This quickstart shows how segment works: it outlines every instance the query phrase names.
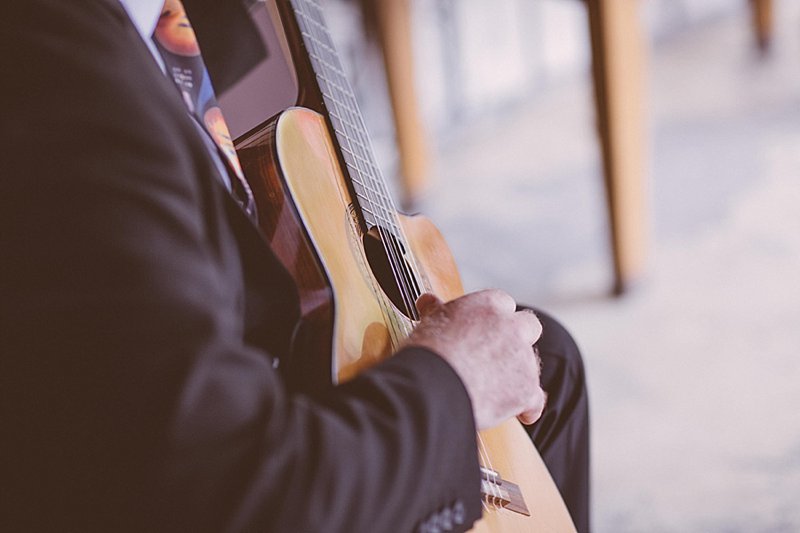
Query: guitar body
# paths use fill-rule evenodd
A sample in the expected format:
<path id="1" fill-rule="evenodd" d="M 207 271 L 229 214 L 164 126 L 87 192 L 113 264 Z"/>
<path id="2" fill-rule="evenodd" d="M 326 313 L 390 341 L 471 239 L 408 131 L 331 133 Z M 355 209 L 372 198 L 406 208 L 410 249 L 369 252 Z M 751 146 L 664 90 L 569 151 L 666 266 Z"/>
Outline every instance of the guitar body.
<path id="1" fill-rule="evenodd" d="M 261 213 L 271 212 L 260 223 L 276 252 L 295 278 L 299 288 L 304 319 L 313 325 L 318 350 L 331 359 L 321 367 L 331 380 L 345 380 L 390 355 L 397 341 L 398 319 L 410 328 L 413 322 L 400 312 L 383 289 L 365 248 L 368 238 L 357 216 L 351 186 L 342 170 L 335 145 L 324 117 L 314 111 L 300 107 L 289 109 L 277 117 L 259 134 L 238 147 L 245 171 L 253 185 Z M 513 419 L 497 428 L 480 433 L 480 440 L 492 463 L 491 468 L 518 485 L 525 499 L 531 516 L 489 506 L 473 531 L 488 532 L 566 532 L 575 531 L 566 509 L 542 461 L 520 424 Z M 422 217 L 399 217 L 410 250 L 405 251 L 415 257 L 426 287 L 445 301 L 460 296 L 463 290 L 454 260 L 440 233 L 428 220 Z"/>

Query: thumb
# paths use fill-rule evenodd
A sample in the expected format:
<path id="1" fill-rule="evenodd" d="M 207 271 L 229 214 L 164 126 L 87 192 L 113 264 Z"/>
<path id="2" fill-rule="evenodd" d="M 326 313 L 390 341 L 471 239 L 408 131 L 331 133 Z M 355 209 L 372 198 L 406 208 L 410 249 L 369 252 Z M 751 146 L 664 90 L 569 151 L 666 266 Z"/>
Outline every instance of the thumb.
<path id="1" fill-rule="evenodd" d="M 427 316 L 431 314 L 444 304 L 437 296 L 430 293 L 424 293 L 416 300 L 416 307 L 421 317 Z"/>

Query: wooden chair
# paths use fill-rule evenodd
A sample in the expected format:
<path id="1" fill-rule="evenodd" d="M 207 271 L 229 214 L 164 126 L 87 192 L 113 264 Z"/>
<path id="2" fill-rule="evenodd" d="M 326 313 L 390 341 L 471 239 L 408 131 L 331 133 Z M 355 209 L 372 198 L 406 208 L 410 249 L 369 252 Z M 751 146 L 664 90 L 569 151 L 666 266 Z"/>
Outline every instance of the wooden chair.
<path id="1" fill-rule="evenodd" d="M 771 44 L 773 28 L 773 0 L 750 0 L 753 29 L 757 45 L 762 52 L 766 52 Z"/>
<path id="2" fill-rule="evenodd" d="M 646 132 L 644 86 L 646 59 L 646 46 L 639 18 L 639 0 L 587 0 L 592 51 L 592 66 L 597 120 L 607 203 L 614 276 L 612 294 L 621 295 L 631 282 L 640 276 L 644 267 L 648 237 L 648 213 L 645 190 L 647 136 Z"/>
<path id="3" fill-rule="evenodd" d="M 644 48 L 637 15 L 638 0 L 588 0 L 593 56 L 596 101 L 603 158 L 603 170 L 607 195 L 614 273 L 613 294 L 621 294 L 629 280 L 638 275 L 643 265 L 646 221 L 643 192 L 644 152 L 641 79 L 644 62 Z M 361 0 L 362 10 L 373 27 L 384 58 L 390 98 L 394 115 L 400 163 L 402 202 L 411 206 L 424 188 L 428 169 L 427 145 L 415 95 L 410 22 L 410 0 Z"/>
<path id="4" fill-rule="evenodd" d="M 647 48 L 639 15 L 641 0 L 586 0 L 592 51 L 592 68 L 603 173 L 606 194 L 614 277 L 612 291 L 615 296 L 620 294 L 643 273 L 647 253 L 649 220 L 645 189 L 647 136 L 644 112 L 645 102 L 644 78 L 647 61 Z M 384 59 L 391 102 L 394 116 L 400 163 L 401 187 L 404 205 L 411 205 L 424 187 L 427 173 L 427 146 L 415 94 L 410 21 L 410 0 L 360 0 L 364 11 L 371 14 Z M 772 0 L 750 0 L 753 27 L 757 45 L 762 52 L 768 50 L 772 34 Z"/>

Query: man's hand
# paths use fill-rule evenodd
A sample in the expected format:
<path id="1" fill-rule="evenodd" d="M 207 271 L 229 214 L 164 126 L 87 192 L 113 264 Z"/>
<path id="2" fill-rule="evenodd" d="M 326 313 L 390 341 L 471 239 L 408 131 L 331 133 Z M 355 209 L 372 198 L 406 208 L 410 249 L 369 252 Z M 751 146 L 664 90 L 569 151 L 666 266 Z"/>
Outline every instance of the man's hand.
<path id="1" fill-rule="evenodd" d="M 546 395 L 540 386 L 540 363 L 532 348 L 542 333 L 541 324 L 532 312 L 516 310 L 516 303 L 510 295 L 500 290 L 486 290 L 469 294 L 447 303 L 430 294 L 423 294 L 416 303 L 421 316 L 420 323 L 407 340 L 407 344 L 425 347 L 439 354 L 453 367 L 464 383 L 471 399 L 478 429 L 490 428 L 516 415 L 526 425 L 535 422 L 541 415 L 544 408 Z"/>

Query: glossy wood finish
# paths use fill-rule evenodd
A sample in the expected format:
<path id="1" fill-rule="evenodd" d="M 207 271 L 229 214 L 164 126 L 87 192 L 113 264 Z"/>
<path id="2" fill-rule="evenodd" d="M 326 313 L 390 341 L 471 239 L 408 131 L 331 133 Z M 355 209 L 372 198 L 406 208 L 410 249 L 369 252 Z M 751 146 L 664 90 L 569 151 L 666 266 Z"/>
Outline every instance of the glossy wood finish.
<path id="1" fill-rule="evenodd" d="M 378 290 L 363 251 L 363 230 L 353 212 L 353 203 L 346 182 L 338 168 L 335 149 L 327 134 L 327 128 L 322 116 L 302 108 L 296 108 L 286 112 L 280 117 L 276 136 L 277 152 L 286 189 L 294 203 L 329 279 L 337 307 L 334 323 L 333 348 L 336 379 L 345 380 L 387 356 L 393 350 L 387 322 L 393 320 L 391 303 Z"/>
<path id="2" fill-rule="evenodd" d="M 295 108 L 284 112 L 277 121 L 273 136 L 282 185 L 302 223 L 330 283 L 336 310 L 332 342 L 336 379 L 345 380 L 389 355 L 402 337 L 396 338 L 391 332 L 399 314 L 379 287 L 367 263 L 362 244 L 363 231 L 353 212 L 354 207 L 345 176 L 337 163 L 336 150 L 323 117 L 307 109 Z M 566 509 L 538 454 L 520 425 L 514 420 L 480 435 L 493 467 L 507 479 L 520 485 L 532 512 L 531 518 L 506 511 L 488 510 L 475 531 L 574 531 Z M 403 218 L 402 227 L 430 286 L 444 298 L 452 298 L 462 293 L 462 287 L 451 255 L 437 230 L 425 218 Z"/>
<path id="3" fill-rule="evenodd" d="M 300 0 L 278 0 L 277 7 L 299 87 L 298 108 L 291 108 L 235 143 L 246 174 L 253 187 L 259 209 L 261 228 L 298 284 L 304 326 L 295 337 L 295 354 L 316 353 L 315 360 L 295 363 L 292 374 L 301 379 L 305 370 L 314 386 L 347 379 L 391 354 L 413 325 L 402 315 L 380 288 L 366 258 L 363 238 L 374 221 L 388 219 L 365 214 L 364 207 L 380 208 L 382 202 L 370 203 L 365 189 L 378 188 L 378 198 L 389 194 L 379 175 L 363 171 L 362 163 L 376 168 L 372 154 L 360 151 L 369 144 L 357 130 L 360 116 L 334 56 L 318 47 L 328 42 L 317 3 Z M 574 531 L 569 515 L 542 461 L 522 427 L 514 420 L 479 436 L 492 464 L 506 479 L 520 485 L 533 514 L 530 518 L 506 511 L 488 510 L 476 531 Z M 464 293 L 455 263 L 438 230 L 423 217 L 397 217 L 392 208 L 391 218 L 399 222 L 392 232 L 401 234 L 408 257 L 415 256 L 426 290 L 432 290 L 446 300 Z M 354 170 L 351 156 L 346 157 L 342 147 L 359 149 L 359 168 Z M 301 31 L 294 8 L 304 9 L 306 32 Z M 335 82 L 322 91 L 315 65 L 324 79 Z M 323 65 L 309 54 L 325 56 Z M 341 102 L 352 104 L 352 110 L 339 106 Z"/>
<path id="4" fill-rule="evenodd" d="M 282 363 L 285 376 L 296 390 L 313 390 L 330 386 L 333 360 L 331 338 L 333 334 L 334 302 L 330 283 L 312 245 L 296 207 L 288 197 L 283 182 L 277 160 L 275 133 L 278 117 L 274 117 L 260 131 L 244 140 L 237 140 L 236 147 L 243 170 L 253 191 L 259 214 L 259 225 L 262 233 L 279 259 L 292 276 L 298 291 L 300 301 L 301 321 L 295 334 L 292 356 Z"/>

